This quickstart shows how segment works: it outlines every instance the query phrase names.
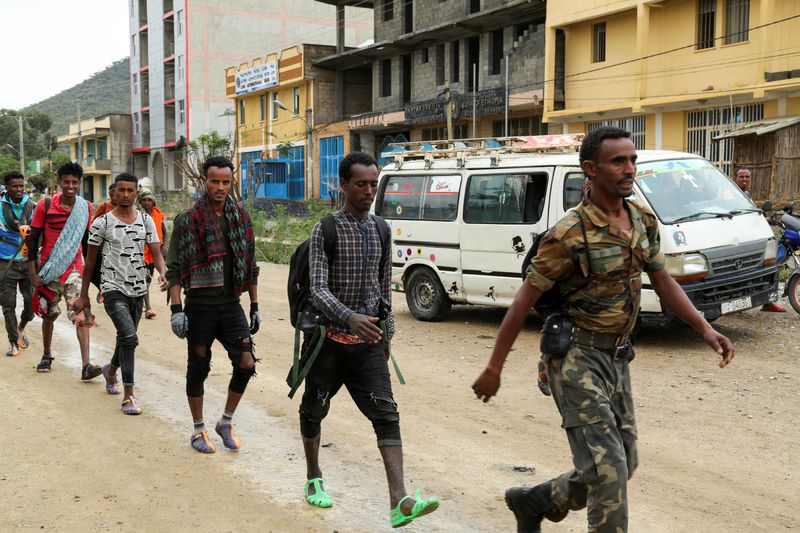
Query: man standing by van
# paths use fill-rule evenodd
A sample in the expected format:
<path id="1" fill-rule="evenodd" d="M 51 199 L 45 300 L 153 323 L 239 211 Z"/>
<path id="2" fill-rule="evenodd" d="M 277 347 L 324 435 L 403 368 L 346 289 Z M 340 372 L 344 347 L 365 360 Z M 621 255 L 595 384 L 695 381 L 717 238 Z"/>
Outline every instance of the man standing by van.
<path id="1" fill-rule="evenodd" d="M 339 165 L 340 184 L 346 205 L 333 215 L 337 238 L 334 257 L 327 257 L 321 223 L 317 223 L 312 231 L 309 250 L 311 299 L 332 323 L 320 352 L 307 375 L 300 410 L 300 426 L 307 466 L 306 498 L 310 504 L 320 507 L 332 507 L 332 497 L 325 491 L 319 461 L 321 422 L 328 413 L 332 399 L 344 384 L 360 410 L 372 423 L 388 479 L 390 498 L 390 521 L 393 527 L 399 527 L 435 510 L 440 502 L 435 498 L 421 499 L 419 489 L 414 497 L 407 495 L 403 477 L 403 459 L 398 410 L 392 391 L 386 351 L 382 342 L 384 335 L 391 338 L 394 328 L 391 312 L 391 263 L 389 247 L 383 248 L 378 225 L 387 222 L 370 216 L 369 211 L 378 188 L 378 169 L 376 160 L 367 154 L 355 152 L 345 157 Z M 378 325 L 380 317 L 386 320 L 386 333 Z"/>
<path id="2" fill-rule="evenodd" d="M 542 519 L 561 520 L 569 511 L 587 507 L 589 531 L 623 533 L 628 530 L 627 482 L 637 465 L 636 430 L 628 364 L 635 356 L 629 339 L 639 312 L 642 270 L 647 272 L 656 294 L 672 311 L 703 335 L 703 340 L 723 358 L 720 368 L 729 364 L 735 353 L 730 341 L 710 326 L 664 268 L 656 217 L 628 198 L 633 192 L 636 152 L 629 132 L 615 128 L 601 128 L 586 135 L 580 150 L 580 165 L 592 184 L 582 203 L 548 231 L 533 262 L 533 267 L 501 324 L 490 361 L 472 387 L 476 395 L 485 402 L 498 392 L 503 364 L 531 308 L 542 294 L 558 283 L 565 297 L 564 306 L 574 325 L 564 322 L 566 352 L 549 354 L 548 377 L 572 453 L 574 469 L 534 488 L 511 488 L 506 493 L 506 503 L 516 516 L 519 532 L 539 532 Z"/>
<path id="3" fill-rule="evenodd" d="M 742 191 L 749 197 L 751 197 L 750 188 L 752 182 L 752 178 L 750 170 L 746 168 L 741 168 L 736 171 L 735 180 L 736 183 Z M 774 302 L 768 302 L 762 305 L 761 310 L 767 312 L 787 312 L 786 308 Z"/>

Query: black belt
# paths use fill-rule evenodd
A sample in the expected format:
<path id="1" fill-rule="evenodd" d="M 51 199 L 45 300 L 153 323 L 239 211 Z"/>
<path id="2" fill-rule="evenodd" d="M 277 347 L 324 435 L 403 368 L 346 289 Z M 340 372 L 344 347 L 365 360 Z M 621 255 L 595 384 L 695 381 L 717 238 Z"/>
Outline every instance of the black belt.
<path id="1" fill-rule="evenodd" d="M 609 353 L 615 359 L 630 359 L 631 352 L 629 340 L 629 334 L 601 333 L 581 328 L 576 326 L 572 330 L 571 341 L 576 344 L 592 347 Z"/>

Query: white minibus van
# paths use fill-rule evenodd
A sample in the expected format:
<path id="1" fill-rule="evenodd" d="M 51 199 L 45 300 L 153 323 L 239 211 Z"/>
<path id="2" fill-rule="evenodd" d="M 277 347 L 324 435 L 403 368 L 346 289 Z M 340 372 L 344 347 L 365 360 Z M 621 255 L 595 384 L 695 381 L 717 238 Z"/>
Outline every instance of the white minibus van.
<path id="1" fill-rule="evenodd" d="M 429 321 L 444 320 L 453 303 L 509 307 L 522 281 L 523 261 L 536 235 L 548 229 L 580 201 L 585 177 L 579 166 L 577 150 L 583 135 L 553 135 L 536 137 L 429 143 L 399 143 L 382 155 L 390 160 L 381 170 L 379 191 L 372 210 L 386 219 L 392 230 L 392 280 L 394 290 L 404 292 L 413 317 Z M 731 312 L 753 308 L 778 298 L 776 268 L 777 244 L 769 225 L 750 199 L 724 174 L 704 158 L 685 152 L 639 150 L 634 198 L 648 205 L 659 219 L 661 243 L 668 272 L 680 283 L 696 307 L 710 320 Z M 641 313 L 667 313 L 644 276 Z"/>

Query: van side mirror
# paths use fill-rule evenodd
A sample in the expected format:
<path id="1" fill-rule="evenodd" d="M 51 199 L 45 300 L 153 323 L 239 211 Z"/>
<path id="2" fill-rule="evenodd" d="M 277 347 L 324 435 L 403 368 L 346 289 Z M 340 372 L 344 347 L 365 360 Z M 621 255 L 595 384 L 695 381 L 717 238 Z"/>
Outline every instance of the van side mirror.
<path id="1" fill-rule="evenodd" d="M 772 211 L 773 207 L 772 202 L 768 200 L 762 204 L 762 211 L 766 212 L 771 211 Z"/>

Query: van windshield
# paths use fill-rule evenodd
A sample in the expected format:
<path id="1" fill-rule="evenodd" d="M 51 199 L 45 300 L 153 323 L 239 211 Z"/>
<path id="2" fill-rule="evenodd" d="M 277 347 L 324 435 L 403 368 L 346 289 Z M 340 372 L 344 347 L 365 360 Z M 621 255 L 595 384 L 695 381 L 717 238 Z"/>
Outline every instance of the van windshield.
<path id="1" fill-rule="evenodd" d="M 735 183 L 708 161 L 701 159 L 679 159 L 637 164 L 636 186 L 664 224 L 724 216 L 732 216 L 755 210 L 755 207 L 747 195 L 741 191 Z"/>

